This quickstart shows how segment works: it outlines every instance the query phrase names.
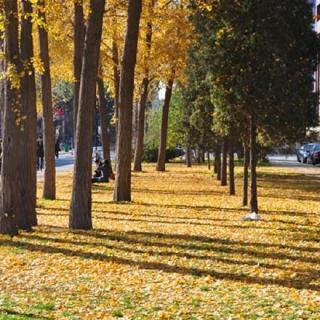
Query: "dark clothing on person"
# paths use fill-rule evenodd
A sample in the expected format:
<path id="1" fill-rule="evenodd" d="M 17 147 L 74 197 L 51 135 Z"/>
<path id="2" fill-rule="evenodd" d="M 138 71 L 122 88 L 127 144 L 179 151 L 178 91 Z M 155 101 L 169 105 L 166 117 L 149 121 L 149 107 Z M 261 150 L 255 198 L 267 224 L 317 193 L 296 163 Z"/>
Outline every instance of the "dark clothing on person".
<path id="1" fill-rule="evenodd" d="M 57 141 L 55 144 L 55 155 L 58 160 L 59 157 L 59 151 L 61 151 L 59 142 Z"/>
<path id="2" fill-rule="evenodd" d="M 106 160 L 102 163 L 100 160 L 97 164 L 97 168 L 93 177 L 92 180 L 93 184 L 95 182 L 108 182 L 112 172 L 110 161 Z"/>
<path id="3" fill-rule="evenodd" d="M 37 170 L 42 170 L 44 167 L 44 146 L 42 141 L 38 141 L 37 144 Z"/>

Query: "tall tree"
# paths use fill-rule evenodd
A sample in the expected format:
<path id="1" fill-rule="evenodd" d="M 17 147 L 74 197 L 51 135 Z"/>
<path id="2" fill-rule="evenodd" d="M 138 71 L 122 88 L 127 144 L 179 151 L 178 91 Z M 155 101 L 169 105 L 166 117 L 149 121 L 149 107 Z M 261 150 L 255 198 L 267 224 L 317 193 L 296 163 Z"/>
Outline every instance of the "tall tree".
<path id="1" fill-rule="evenodd" d="M 221 172 L 221 184 L 222 186 L 226 186 L 227 184 L 227 156 L 228 152 L 226 151 L 228 150 L 227 143 L 227 138 L 223 138 L 222 147 L 222 155 Z"/>
<path id="2" fill-rule="evenodd" d="M 73 124 L 74 126 L 73 131 L 74 141 L 76 137 L 76 130 L 78 110 L 79 99 L 80 83 L 82 63 L 83 52 L 84 48 L 85 34 L 85 25 L 83 7 L 83 0 L 78 0 L 74 2 L 74 36 L 73 34 L 74 42 L 73 65 L 74 80 L 75 80 L 74 84 L 73 107 L 74 112 L 73 113 Z"/>
<path id="3" fill-rule="evenodd" d="M 215 100 L 220 103 L 221 120 L 235 118 L 238 122 L 245 121 L 245 127 L 250 127 L 250 165 L 251 169 L 250 206 L 251 212 L 258 213 L 257 182 L 256 167 L 257 137 L 258 133 L 265 138 L 281 143 L 286 143 L 304 136 L 308 127 L 314 125 L 315 97 L 312 91 L 313 83 L 312 75 L 319 50 L 319 42 L 312 28 L 312 12 L 310 4 L 306 1 L 293 0 L 247 1 L 231 2 L 227 0 L 208 2 L 206 7 L 198 7 L 194 0 L 192 5 L 196 8 L 193 21 L 198 32 L 200 45 L 204 52 L 211 76 Z"/>
<path id="4" fill-rule="evenodd" d="M 98 67 L 102 30 L 105 0 L 90 0 L 90 8 L 86 33 L 80 85 L 79 106 L 77 121 L 76 151 L 70 213 L 69 220 L 69 229 L 83 229 L 85 230 L 92 229 L 91 204 L 92 206 L 91 191 L 92 155 L 92 143 L 93 121 L 93 115 L 95 110 L 96 96 L 96 87 Z"/>
<path id="5" fill-rule="evenodd" d="M 235 195 L 235 186 L 234 167 L 234 151 L 233 144 L 233 140 L 232 136 L 229 140 L 228 148 L 229 152 L 229 194 L 231 195 Z"/>
<path id="6" fill-rule="evenodd" d="M 0 79 L 0 136 L 3 137 L 3 127 L 4 115 L 5 95 L 5 79 L 1 78 L 3 79 Z M 0 31 L 0 52 L 4 52 L 4 35 L 2 31 Z M 5 71 L 5 63 L 4 59 L 0 59 L 0 73 L 4 73 Z M 4 9 L 3 8 L 0 3 L 0 10 L 2 13 Z"/>
<path id="7" fill-rule="evenodd" d="M 160 136 L 160 144 L 158 153 L 158 157 L 156 169 L 158 171 L 165 171 L 166 150 L 167 144 L 167 140 L 168 122 L 169 112 L 170 102 L 172 94 L 174 79 L 174 73 L 173 71 L 172 75 L 169 80 L 166 87 L 165 98 L 163 106 L 162 115 L 161 127 Z"/>
<path id="8" fill-rule="evenodd" d="M 121 65 L 119 107 L 119 114 L 117 138 L 117 142 L 118 146 L 116 152 L 116 175 L 114 193 L 113 197 L 115 201 L 131 201 L 131 159 L 132 123 L 133 94 L 134 86 L 134 74 L 136 61 L 139 25 L 142 7 L 142 0 L 129 0 L 127 26 L 125 41 Z"/>
<path id="9" fill-rule="evenodd" d="M 217 145 L 215 148 L 214 169 L 214 170 L 217 175 L 217 180 L 220 181 L 221 179 L 221 146 Z"/>
<path id="10" fill-rule="evenodd" d="M 37 136 L 36 127 L 36 97 L 35 74 L 33 64 L 34 51 L 33 50 L 32 23 L 32 5 L 30 0 L 22 0 L 21 7 L 22 11 L 21 22 L 21 59 L 23 67 L 23 75 L 21 81 L 21 107 L 23 116 L 25 120 L 22 148 L 24 156 L 21 159 L 21 173 L 20 177 L 22 185 L 22 200 L 24 204 L 24 213 L 17 216 L 17 223 L 19 227 L 28 230 L 33 226 L 37 224 L 36 211 L 36 153 L 36 140 Z"/>
<path id="11" fill-rule="evenodd" d="M 16 235 L 18 232 L 16 221 L 17 210 L 22 209 L 23 205 L 20 197 L 20 193 L 15 191 L 21 190 L 21 183 L 19 179 L 16 179 L 17 172 L 19 172 L 19 156 L 22 156 L 20 152 L 21 142 L 21 108 L 20 85 L 20 80 L 18 75 L 20 70 L 20 63 L 18 25 L 18 14 L 17 1 L 9 0 L 4 0 L 4 10 L 6 22 L 5 27 L 5 40 L 6 46 L 5 50 L 6 66 L 6 71 L 10 73 L 10 77 L 6 77 L 5 89 L 5 93 L 3 149 L 3 153 L 1 170 L 0 223 L 0 233 L 4 233 L 12 235 Z"/>
<path id="12" fill-rule="evenodd" d="M 48 34 L 45 9 L 46 9 L 45 0 L 38 0 L 38 15 L 42 22 L 38 27 L 39 41 L 40 58 L 43 64 L 44 70 L 40 77 L 41 81 L 41 95 L 43 119 L 44 137 L 44 148 L 45 164 L 44 177 L 43 198 L 48 199 L 55 199 L 56 195 L 56 187 L 55 182 L 56 178 L 55 165 L 55 135 L 53 119 L 52 100 L 52 88 L 51 83 L 50 62 L 49 51 Z"/>
<path id="13" fill-rule="evenodd" d="M 192 165 L 191 150 L 190 146 L 187 142 L 186 147 L 186 151 L 184 152 L 186 152 L 185 156 L 186 162 L 187 167 L 191 167 Z"/>
<path id="14" fill-rule="evenodd" d="M 98 76 L 97 81 L 98 90 L 99 104 L 99 108 L 101 127 L 101 134 L 103 151 L 103 155 L 105 160 L 111 160 L 110 153 L 110 140 L 109 133 L 108 131 L 110 126 L 108 118 L 107 109 L 107 100 L 105 96 L 105 92 L 104 85 L 102 78 Z"/>
<path id="15" fill-rule="evenodd" d="M 144 72 L 144 77 L 142 81 L 140 99 L 138 109 L 138 114 L 137 133 L 135 150 L 134 159 L 134 171 L 141 171 L 142 169 L 141 163 L 142 161 L 143 148 L 145 125 L 145 112 L 148 96 L 150 79 L 149 70 L 147 63 L 145 63 L 146 65 Z M 146 50 L 145 59 L 148 60 L 150 59 L 150 52 L 151 48 L 152 40 L 153 27 L 151 17 L 147 24 L 147 29 L 145 43 L 146 41 Z M 150 9 L 151 13 L 148 13 L 151 15 L 153 11 L 153 8 L 155 4 L 155 0 L 151 0 Z"/>
<path id="16" fill-rule="evenodd" d="M 248 180 L 249 174 L 248 176 L 249 158 L 249 152 L 248 145 L 245 141 L 244 146 L 244 153 L 243 176 L 243 185 L 242 200 L 242 204 L 243 206 L 247 206 L 248 204 Z"/>
<path id="17" fill-rule="evenodd" d="M 256 171 L 257 161 L 257 144 L 256 140 L 257 136 L 257 128 L 255 116 L 253 113 L 250 118 L 250 209 L 252 213 L 258 213 L 258 207 L 257 186 L 257 175 Z"/>

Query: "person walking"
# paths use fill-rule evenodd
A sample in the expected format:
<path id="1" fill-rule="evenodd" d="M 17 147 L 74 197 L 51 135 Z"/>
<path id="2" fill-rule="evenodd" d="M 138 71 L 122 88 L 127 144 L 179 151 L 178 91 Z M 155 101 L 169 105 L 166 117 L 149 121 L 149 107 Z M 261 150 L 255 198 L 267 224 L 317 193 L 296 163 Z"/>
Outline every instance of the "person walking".
<path id="1" fill-rule="evenodd" d="M 44 147 L 42 137 L 39 137 L 37 141 L 37 170 L 41 170 L 42 171 L 44 167 Z"/>
<path id="2" fill-rule="evenodd" d="M 57 160 L 59 157 L 59 151 L 61 151 L 60 146 L 59 140 L 57 140 L 55 144 L 55 155 Z"/>

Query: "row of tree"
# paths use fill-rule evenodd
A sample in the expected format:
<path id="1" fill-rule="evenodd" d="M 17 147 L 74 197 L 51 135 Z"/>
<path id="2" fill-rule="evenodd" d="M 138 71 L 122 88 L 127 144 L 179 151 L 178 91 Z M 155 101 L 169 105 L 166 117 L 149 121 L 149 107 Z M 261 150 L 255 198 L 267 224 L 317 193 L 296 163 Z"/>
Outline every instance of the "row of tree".
<path id="1" fill-rule="evenodd" d="M 244 165 L 243 204 L 247 206 L 248 196 L 248 167 L 250 167 L 250 211 L 258 213 L 257 180 L 256 170 L 258 153 L 262 146 L 270 144 L 279 145 L 305 140 L 307 129 L 318 124 L 317 108 L 317 96 L 313 91 L 313 74 L 317 61 L 317 55 L 319 51 L 319 40 L 312 27 L 312 7 L 307 1 L 291 0 L 278 1 L 274 0 L 267 1 L 259 0 L 231 2 L 227 0 L 217 1 L 192 1 L 192 20 L 196 33 L 196 39 L 189 53 L 186 84 L 183 86 L 184 112 L 187 146 L 200 144 L 201 148 L 215 150 L 215 170 L 221 172 L 218 176 L 222 185 L 226 185 L 227 153 L 229 153 L 230 194 L 235 194 L 234 177 L 234 148 L 240 142 L 243 146 Z M 222 162 L 220 166 L 220 151 L 222 155 Z"/>
<path id="2" fill-rule="evenodd" d="M 162 115 L 157 170 L 164 172 L 171 97 L 177 92 L 180 98 L 177 126 L 178 135 L 185 148 L 187 165 L 191 165 L 191 149 L 198 149 L 198 154 L 215 151 L 215 169 L 222 184 L 227 185 L 227 154 L 229 159 L 230 194 L 234 194 L 234 147 L 240 143 L 244 148 L 244 205 L 247 201 L 248 171 L 250 166 L 251 212 L 258 212 L 256 170 L 258 145 L 271 141 L 279 143 L 295 141 L 305 135 L 306 129 L 315 124 L 315 96 L 312 92 L 313 72 L 319 47 L 318 40 L 311 27 L 312 17 L 310 5 L 299 0 L 285 0 L 280 3 L 275 0 L 253 0 L 231 3 L 227 0 L 194 0 L 190 1 L 138 0 L 121 1 L 87 0 L 75 0 L 67 3 L 62 0 L 23 0 L 19 6 L 17 0 L 0 0 L 0 9 L 2 13 L 0 42 L 5 58 L 1 66 L 5 74 L 4 84 L 3 153 L 1 178 L 0 233 L 16 234 L 19 228 L 29 230 L 36 225 L 36 186 L 35 157 L 37 95 L 35 73 L 40 74 L 42 115 L 44 120 L 45 170 L 43 197 L 55 199 L 54 142 L 51 83 L 52 79 L 63 79 L 74 82 L 74 114 L 76 151 L 69 223 L 70 229 L 91 229 L 91 182 L 93 115 L 95 111 L 97 92 L 102 122 L 102 139 L 105 159 L 110 159 L 110 149 L 104 83 L 112 90 L 115 104 L 116 150 L 114 201 L 131 201 L 131 163 L 133 154 L 134 170 L 141 171 L 144 142 L 146 104 L 151 99 L 153 88 L 162 83 L 166 87 Z M 136 115 L 136 136 L 132 134 L 133 110 Z M 22 172 L 21 180 L 16 178 L 16 172 Z"/>
<path id="3" fill-rule="evenodd" d="M 19 228 L 29 230 L 36 225 L 36 186 L 35 157 L 37 99 L 38 95 L 36 83 L 40 78 L 42 114 L 44 122 L 45 168 L 43 197 L 47 199 L 55 199 L 54 131 L 52 105 L 52 79 L 62 78 L 74 81 L 74 113 L 76 152 L 69 222 L 70 228 L 90 229 L 92 225 L 91 218 L 91 181 L 93 114 L 96 103 L 96 89 L 98 93 L 103 132 L 102 137 L 105 159 L 110 158 L 110 142 L 108 136 L 108 122 L 106 116 L 104 82 L 113 90 L 115 105 L 117 140 L 116 157 L 116 175 L 114 197 L 114 201 L 131 201 L 132 110 L 133 100 L 139 98 L 138 118 L 139 134 L 136 140 L 135 170 L 141 170 L 145 109 L 151 85 L 160 81 L 167 84 L 167 89 L 164 119 L 168 117 L 168 110 L 174 81 L 180 78 L 185 58 L 188 34 L 182 34 L 183 25 L 188 25 L 185 3 L 157 0 L 143 1 L 133 1 L 123 2 L 95 0 L 85 1 L 77 0 L 67 3 L 61 0 L 35 1 L 25 0 L 21 2 L 8 0 L 0 1 L 2 39 L 1 44 L 4 54 L 2 67 L 4 75 L 4 94 L 0 96 L 3 101 L 3 154 L 1 176 L 0 233 L 16 234 Z M 159 157 L 159 170 L 164 170 L 166 129 L 164 120 L 163 143 Z M 22 172 L 23 177 L 17 180 L 16 172 Z M 181 22 L 177 26 L 174 22 L 175 18 Z"/>

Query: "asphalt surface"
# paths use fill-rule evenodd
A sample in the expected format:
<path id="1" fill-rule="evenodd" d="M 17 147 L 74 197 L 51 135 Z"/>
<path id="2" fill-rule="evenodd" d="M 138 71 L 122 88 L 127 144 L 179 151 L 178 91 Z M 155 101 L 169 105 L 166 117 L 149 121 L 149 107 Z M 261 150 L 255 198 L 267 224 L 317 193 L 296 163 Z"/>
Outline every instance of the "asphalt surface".
<path id="1" fill-rule="evenodd" d="M 74 152 L 72 151 L 68 151 L 70 152 L 60 152 L 59 157 L 59 158 L 55 160 L 56 172 L 57 174 L 65 172 L 69 172 L 73 170 L 75 159 Z M 102 152 L 101 148 L 96 149 L 93 149 L 92 158 L 93 164 L 96 157 L 96 153 L 98 153 L 102 158 Z M 37 174 L 38 180 L 39 178 L 40 181 L 43 176 L 44 171 L 38 171 Z M 111 160 L 114 160 L 114 151 L 111 151 Z"/>
<path id="2" fill-rule="evenodd" d="M 308 164 L 298 163 L 296 155 L 284 156 L 279 155 L 281 156 L 268 156 L 269 161 L 275 166 L 284 167 L 288 167 L 293 168 L 299 173 L 312 176 L 319 178 L 320 178 L 320 166 L 319 164 L 315 166 Z"/>
<path id="3" fill-rule="evenodd" d="M 268 156 L 271 163 L 276 166 L 283 167 L 287 167 L 294 168 L 300 173 L 315 176 L 320 178 L 320 165 L 314 166 L 307 164 L 298 163 L 295 155 L 284 156 L 280 155 L 275 156 L 273 155 Z M 73 169 L 75 159 L 73 151 L 68 152 L 61 152 L 58 159 L 56 159 L 56 173 L 63 172 L 72 171 Z M 92 158 L 94 162 L 97 151 L 102 156 L 102 151 L 99 147 L 98 150 L 93 150 Z M 38 171 L 38 176 L 39 178 L 43 177 L 43 171 Z M 114 151 L 111 151 L 111 157 L 114 161 Z"/>

